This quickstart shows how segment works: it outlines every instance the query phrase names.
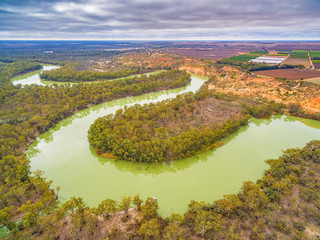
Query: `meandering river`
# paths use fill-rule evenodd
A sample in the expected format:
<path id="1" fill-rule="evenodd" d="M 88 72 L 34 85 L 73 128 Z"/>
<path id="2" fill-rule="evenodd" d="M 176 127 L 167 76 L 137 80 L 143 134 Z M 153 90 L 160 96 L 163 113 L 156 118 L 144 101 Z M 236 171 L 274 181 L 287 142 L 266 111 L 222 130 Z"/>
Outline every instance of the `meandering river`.
<path id="1" fill-rule="evenodd" d="M 60 66 L 48 65 L 43 65 L 43 68 L 40 70 L 29 73 L 14 77 L 12 80 L 14 85 L 18 85 L 19 84 L 24 85 L 31 84 L 44 85 L 46 84 L 42 83 L 39 75 L 42 71 L 47 71 L 60 68 L 58 67 Z"/>
<path id="2" fill-rule="evenodd" d="M 263 172 L 267 167 L 263 160 L 280 157 L 282 150 L 293 147 L 303 147 L 309 140 L 320 139 L 320 122 L 288 116 L 275 116 L 269 119 L 251 119 L 249 125 L 241 128 L 240 130 L 224 139 L 224 145 L 220 147 L 186 159 L 175 161 L 170 164 L 147 165 L 107 159 L 99 156 L 91 149 L 87 140 L 87 132 L 91 124 L 99 117 L 111 113 L 125 106 L 155 102 L 174 97 L 178 94 L 189 91 L 197 91 L 206 80 L 193 75 L 190 85 L 178 89 L 147 94 L 142 96 L 130 97 L 104 103 L 79 112 L 61 122 L 47 132 L 43 134 L 30 146 L 26 152 L 31 162 L 31 170 L 44 170 L 44 176 L 53 181 L 53 186 L 61 186 L 59 196 L 62 201 L 66 200 L 73 196 L 81 197 L 91 206 L 95 206 L 107 198 L 119 200 L 124 196 L 134 195 L 139 193 L 142 198 L 155 197 L 159 200 L 160 212 L 163 216 L 168 216 L 172 213 L 182 213 L 186 211 L 188 203 L 192 200 L 211 202 L 220 198 L 226 194 L 237 193 L 240 189 L 243 182 L 247 180 L 254 181 L 262 176 Z"/>

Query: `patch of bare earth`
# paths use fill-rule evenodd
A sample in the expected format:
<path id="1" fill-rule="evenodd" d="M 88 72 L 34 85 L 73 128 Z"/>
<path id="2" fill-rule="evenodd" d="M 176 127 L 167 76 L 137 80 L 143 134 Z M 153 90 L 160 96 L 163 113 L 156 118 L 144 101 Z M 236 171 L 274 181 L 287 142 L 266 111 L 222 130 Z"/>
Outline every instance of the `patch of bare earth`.
<path id="1" fill-rule="evenodd" d="M 309 59 L 304 59 L 292 58 L 288 58 L 284 63 L 284 64 L 295 65 L 303 65 L 307 68 L 310 68 L 311 66 Z"/>
<path id="2" fill-rule="evenodd" d="M 273 77 L 278 78 L 285 78 L 289 80 L 300 80 L 301 78 L 306 79 L 311 78 L 320 77 L 320 71 L 303 69 L 273 69 L 271 70 L 255 71 L 254 73 L 257 75 Z"/>

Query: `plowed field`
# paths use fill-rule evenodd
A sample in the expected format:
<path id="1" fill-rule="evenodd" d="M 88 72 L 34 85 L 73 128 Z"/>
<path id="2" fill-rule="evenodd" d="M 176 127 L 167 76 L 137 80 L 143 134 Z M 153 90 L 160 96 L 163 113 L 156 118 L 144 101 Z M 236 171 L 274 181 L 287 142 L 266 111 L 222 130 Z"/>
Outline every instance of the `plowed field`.
<path id="1" fill-rule="evenodd" d="M 275 69 L 271 70 L 255 71 L 254 73 L 258 75 L 273 77 L 281 78 L 285 78 L 289 80 L 298 80 L 302 78 L 305 79 L 311 78 L 320 77 L 320 71 L 313 70 L 309 70 L 291 69 Z"/>

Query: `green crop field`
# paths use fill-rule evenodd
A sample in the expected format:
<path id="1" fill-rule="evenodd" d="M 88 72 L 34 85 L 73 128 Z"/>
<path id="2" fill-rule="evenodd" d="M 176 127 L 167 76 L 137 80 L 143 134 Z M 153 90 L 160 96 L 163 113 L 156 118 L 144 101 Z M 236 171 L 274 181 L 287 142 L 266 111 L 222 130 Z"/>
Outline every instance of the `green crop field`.
<path id="1" fill-rule="evenodd" d="M 320 58 L 320 51 L 310 51 L 310 57 L 312 58 L 316 58 L 314 57 L 319 58 Z M 319 60 L 318 58 L 317 60 Z"/>
<path id="2" fill-rule="evenodd" d="M 234 61 L 243 62 L 247 62 L 252 59 L 254 59 L 259 56 L 261 55 L 257 54 L 244 54 L 242 55 L 234 56 L 229 58 L 223 59 L 226 60 Z"/>
<path id="3" fill-rule="evenodd" d="M 257 51 L 253 51 L 248 54 L 252 54 L 261 55 L 268 54 L 268 51 L 258 50 Z"/>
<path id="4" fill-rule="evenodd" d="M 296 58 L 303 59 L 307 59 L 309 58 L 308 53 L 308 51 L 306 50 L 294 50 L 290 56 L 290 58 Z"/>
<path id="5" fill-rule="evenodd" d="M 280 54 L 267 54 L 267 56 L 288 56 L 288 54 L 282 53 Z"/>
<path id="6" fill-rule="evenodd" d="M 320 63 L 320 60 L 312 60 L 313 63 Z"/>

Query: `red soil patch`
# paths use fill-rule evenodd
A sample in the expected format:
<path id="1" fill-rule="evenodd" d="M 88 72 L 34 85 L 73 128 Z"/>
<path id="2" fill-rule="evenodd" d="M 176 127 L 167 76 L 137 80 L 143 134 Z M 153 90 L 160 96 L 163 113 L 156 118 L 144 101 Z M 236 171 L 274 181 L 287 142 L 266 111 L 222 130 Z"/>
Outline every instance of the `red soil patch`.
<path id="1" fill-rule="evenodd" d="M 311 78 L 320 77 L 320 71 L 313 70 L 309 70 L 291 69 L 275 69 L 271 70 L 255 71 L 254 73 L 258 75 L 273 77 L 281 78 L 285 78 L 289 80 L 298 80 L 302 78 L 305 79 Z"/>
<path id="2" fill-rule="evenodd" d="M 316 69 L 320 69 L 320 63 L 313 63 L 313 64 Z"/>
<path id="3" fill-rule="evenodd" d="M 200 67 L 188 66 L 183 66 L 179 67 L 179 70 L 184 70 L 190 73 L 190 72 L 193 73 L 200 75 L 205 75 L 204 67 Z"/>

